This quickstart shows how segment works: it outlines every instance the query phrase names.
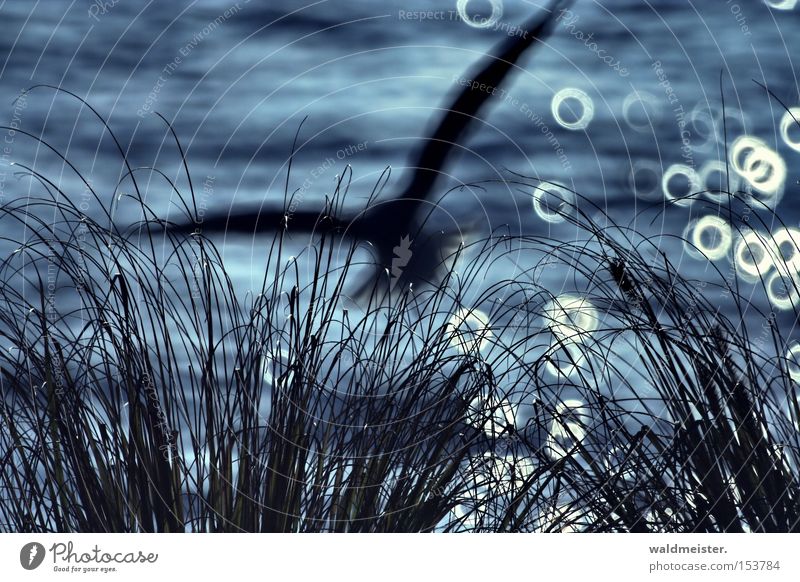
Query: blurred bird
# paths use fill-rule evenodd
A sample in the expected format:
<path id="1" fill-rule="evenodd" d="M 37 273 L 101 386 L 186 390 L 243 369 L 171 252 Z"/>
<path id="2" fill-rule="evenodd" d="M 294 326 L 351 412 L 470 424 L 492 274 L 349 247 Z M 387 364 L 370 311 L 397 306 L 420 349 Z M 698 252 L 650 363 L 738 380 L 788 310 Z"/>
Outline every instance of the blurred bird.
<path id="1" fill-rule="evenodd" d="M 350 296 L 361 296 L 378 285 L 383 288 L 402 290 L 436 282 L 461 241 L 462 234 L 424 228 L 436 203 L 432 199 L 437 179 L 452 156 L 455 146 L 464 138 L 468 128 L 491 99 L 494 88 L 500 88 L 520 58 L 526 51 L 546 38 L 552 30 L 559 9 L 569 4 L 572 0 L 556 0 L 545 12 L 529 19 L 521 28 L 523 33 L 508 37 L 494 46 L 486 56 L 463 76 L 471 82 L 458 88 L 450 98 L 442 118 L 432 125 L 432 130 L 410 165 L 413 172 L 404 190 L 396 197 L 386 200 L 375 200 L 372 196 L 366 209 L 348 216 L 337 208 L 329 207 L 321 211 L 307 211 L 265 210 L 261 208 L 235 209 L 223 214 L 205 216 L 201 223 L 166 224 L 168 230 L 190 233 L 201 227 L 204 235 L 218 233 L 255 235 L 284 228 L 291 232 L 308 232 L 333 231 L 355 240 L 368 243 L 375 261 L 375 274 Z"/>

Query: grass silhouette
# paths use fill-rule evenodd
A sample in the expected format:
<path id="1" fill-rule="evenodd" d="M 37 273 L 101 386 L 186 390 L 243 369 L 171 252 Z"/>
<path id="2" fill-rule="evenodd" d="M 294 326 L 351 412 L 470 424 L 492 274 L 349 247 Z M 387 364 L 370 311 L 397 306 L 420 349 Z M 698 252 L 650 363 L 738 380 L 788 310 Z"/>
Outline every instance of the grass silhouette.
<path id="1" fill-rule="evenodd" d="M 123 145 L 97 110 L 74 94 L 54 88 L 79 100 L 111 136 L 132 193 L 125 197 L 127 226 L 118 225 L 120 198 L 102 195 L 67 157 L 43 138 L 17 128 L 16 132 L 59 159 L 77 178 L 100 211 L 88 217 L 60 182 L 20 163 L 19 172 L 39 193 L 0 205 L 1 246 L 14 248 L 0 263 L 0 530 L 19 532 L 540 532 L 794 532 L 800 530 L 800 404 L 793 348 L 775 316 L 762 313 L 719 262 L 708 262 L 709 281 L 687 280 L 661 248 L 665 238 L 703 254 L 685 235 L 650 236 L 633 226 L 617 224 L 589 199 L 573 191 L 574 202 L 547 211 L 570 225 L 572 239 L 509 234 L 504 228 L 436 254 L 402 246 L 412 215 L 394 210 L 367 211 L 355 236 L 343 239 L 343 207 L 353 172 L 348 168 L 318 213 L 292 213 L 287 176 L 283 208 L 265 223 L 263 276 L 255 292 L 240 290 L 213 237 L 231 218 L 202 220 L 186 157 L 173 129 L 188 192 L 159 168 L 133 168 Z M 488 97 L 462 92 L 420 155 L 417 174 L 399 200 L 428 196 L 452 145 Z M 143 172 L 163 178 L 184 216 L 181 224 L 167 224 L 147 202 L 138 178 Z M 781 221 L 770 209 L 738 192 L 715 192 L 738 239 L 747 231 L 734 216 L 742 204 L 763 229 Z M 487 67 L 481 80 L 496 86 L 528 46 L 515 39 L 502 43 L 503 68 Z M 347 290 L 364 286 L 364 270 L 376 265 L 358 259 L 361 239 L 377 242 L 380 267 L 354 302 Z M 535 195 L 549 184 L 511 172 L 502 186 Z M 255 233 L 259 224 L 239 215 L 228 230 Z M 573 282 L 573 291 L 554 293 L 547 272 Z M 511 264 L 511 275 L 492 282 L 486 275 L 494 264 Z M 793 274 L 796 268 L 777 253 L 772 266 L 780 273 Z M 744 321 L 753 316 L 768 323 L 755 338 Z M 298 230 L 314 232 L 301 252 L 292 236 Z M 386 184 L 386 172 L 377 182 L 374 195 Z M 416 284 L 392 285 L 404 276 Z M 762 275 L 755 282 L 768 292 Z"/>
<path id="2" fill-rule="evenodd" d="M 572 242 L 499 233 L 458 247 L 441 282 L 414 290 L 391 293 L 377 280 L 365 301 L 349 302 L 343 290 L 357 273 L 356 242 L 342 242 L 332 230 L 321 228 L 304 252 L 288 259 L 287 230 L 272 235 L 259 293 L 239 294 L 215 243 L 202 233 L 158 232 L 161 222 L 141 197 L 132 167 L 129 176 L 142 220 L 125 229 L 114 225 L 112 203 L 103 203 L 102 220 L 85 216 L 58 184 L 24 165 L 19 170 L 41 186 L 41 196 L 14 200 L 2 206 L 3 233 L 17 248 L 0 262 L 0 372 L 0 528 L 18 532 L 156 532 L 681 531 L 797 531 L 800 514 L 798 482 L 798 393 L 785 345 L 777 323 L 754 339 L 741 321 L 752 306 L 720 269 L 715 287 L 725 290 L 741 318 L 730 319 L 672 265 L 654 240 L 598 214 L 591 201 L 576 194 L 576 205 L 560 210 L 578 234 Z M 582 284 L 572 297 L 554 296 L 537 272 L 550 264 Z M 484 283 L 489 264 L 525 255 L 539 260 L 506 280 Z M 347 194 L 345 176 L 320 215 L 330 214 Z M 507 184 L 533 192 L 541 183 L 513 174 Z M 180 197 L 189 216 L 198 207 L 193 190 Z"/>

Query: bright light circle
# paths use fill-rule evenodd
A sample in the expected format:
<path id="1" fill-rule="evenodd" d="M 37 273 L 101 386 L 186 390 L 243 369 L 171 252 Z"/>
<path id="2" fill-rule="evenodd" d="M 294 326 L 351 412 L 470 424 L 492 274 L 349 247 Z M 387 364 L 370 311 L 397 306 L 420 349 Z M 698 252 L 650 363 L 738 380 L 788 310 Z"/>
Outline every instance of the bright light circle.
<path id="1" fill-rule="evenodd" d="M 776 265 L 780 270 L 794 272 L 800 272 L 800 229 L 784 227 L 777 230 L 773 233 L 773 240 L 777 249 Z M 788 250 L 788 252 L 783 251 Z"/>
<path id="2" fill-rule="evenodd" d="M 574 207 L 575 199 L 574 193 L 565 186 L 558 184 L 547 184 L 543 183 L 534 190 L 533 197 L 533 208 L 538 217 L 547 222 L 552 223 L 560 223 L 566 220 L 565 215 L 570 213 L 570 210 Z M 551 209 L 551 205 L 547 201 L 547 195 L 561 199 L 557 207 Z"/>
<path id="3" fill-rule="evenodd" d="M 731 249 L 733 241 L 732 229 L 728 222 L 718 216 L 710 215 L 701 218 L 695 222 L 691 223 L 684 234 L 686 252 L 695 258 L 716 261 L 726 257 Z M 707 242 L 706 238 L 709 234 L 712 242 Z"/>
<path id="4" fill-rule="evenodd" d="M 499 22 L 503 14 L 503 4 L 502 0 L 488 0 L 492 8 L 491 17 L 480 20 L 474 20 L 468 15 L 467 8 L 470 0 L 458 0 L 456 8 L 459 15 L 462 20 L 471 27 L 484 29 L 492 27 Z"/>
<path id="5" fill-rule="evenodd" d="M 622 111 L 624 120 L 633 129 L 641 133 L 645 133 L 652 129 L 653 123 L 661 118 L 661 111 L 658 107 L 659 101 L 655 96 L 648 92 L 640 91 L 635 90 L 626 96 L 623 102 Z M 635 123 L 631 118 L 631 107 L 640 102 L 645 114 L 646 121 L 641 123 Z M 647 105 L 651 106 L 648 110 Z"/>
<path id="6" fill-rule="evenodd" d="M 556 93 L 552 99 L 551 110 L 553 117 L 558 124 L 563 127 L 570 130 L 582 130 L 587 128 L 594 116 L 594 108 L 593 101 L 586 92 L 576 88 L 565 88 Z M 581 107 L 581 115 L 573 122 L 568 122 L 563 119 L 560 112 L 560 106 L 569 100 L 573 100 L 578 102 Z"/>
<path id="7" fill-rule="evenodd" d="M 776 271 L 767 278 L 765 285 L 767 296 L 772 305 L 777 309 L 782 310 L 791 310 L 800 304 L 800 280 L 796 274 L 789 274 Z"/>
<path id="8" fill-rule="evenodd" d="M 781 10 L 790 10 L 795 8 L 799 0 L 764 0 L 764 3 L 768 6 L 774 9 Z"/>
<path id="9" fill-rule="evenodd" d="M 581 341 L 586 334 L 590 334 L 599 327 L 599 318 L 598 311 L 590 301 L 580 296 L 566 294 L 557 297 L 545 306 L 543 314 L 546 326 L 550 327 L 553 334 L 561 340 Z"/>
<path id="10" fill-rule="evenodd" d="M 667 168 L 662 177 L 662 189 L 665 199 L 670 202 L 674 202 L 675 205 L 684 206 L 690 205 L 693 200 L 687 197 L 699 191 L 702 189 L 700 177 L 695 169 L 685 164 L 673 164 Z M 683 195 L 677 195 L 670 191 L 669 183 L 675 176 L 685 176 L 689 183 L 689 189 L 687 193 Z"/>
<path id="11" fill-rule="evenodd" d="M 756 190 L 762 194 L 775 195 L 781 192 L 787 176 L 787 166 L 782 157 L 762 140 L 752 136 L 745 135 L 738 138 L 734 141 L 730 153 L 732 167 L 740 175 Z"/>
<path id="12" fill-rule="evenodd" d="M 710 179 L 713 174 L 718 173 L 722 175 L 730 183 L 726 186 L 731 194 L 735 194 L 740 188 L 740 176 L 734 172 L 728 173 L 728 166 L 723 162 L 719 160 L 711 160 L 702 165 L 698 173 L 702 188 L 706 197 L 714 202 L 721 203 L 728 201 L 728 193 L 720 191 L 712 191 L 710 183 Z"/>
<path id="13" fill-rule="evenodd" d="M 783 115 L 780 126 L 781 135 L 785 143 L 794 150 L 800 152 L 800 141 L 793 141 L 789 135 L 790 129 L 795 128 L 799 131 L 798 121 L 800 121 L 800 107 L 793 107 Z"/>
<path id="14" fill-rule="evenodd" d="M 748 279 L 756 279 L 768 273 L 772 268 L 774 264 L 775 254 L 775 249 L 768 247 L 767 241 L 764 236 L 755 231 L 749 231 L 740 238 L 736 245 L 734 255 L 734 261 L 738 272 L 745 275 Z"/>

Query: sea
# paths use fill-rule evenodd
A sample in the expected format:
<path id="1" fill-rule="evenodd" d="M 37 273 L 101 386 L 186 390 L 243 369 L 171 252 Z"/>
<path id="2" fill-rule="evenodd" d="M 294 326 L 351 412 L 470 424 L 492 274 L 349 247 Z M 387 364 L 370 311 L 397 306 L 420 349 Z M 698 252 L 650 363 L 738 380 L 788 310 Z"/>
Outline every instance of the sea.
<path id="1" fill-rule="evenodd" d="M 88 216 L 99 219 L 114 199 L 118 225 L 138 220 L 122 152 L 132 168 L 158 167 L 184 193 L 190 187 L 171 128 L 179 140 L 198 199 L 201 219 L 250 208 L 279 209 L 287 187 L 302 210 L 320 208 L 343 173 L 353 171 L 344 206 L 361 209 L 383 171 L 392 168 L 385 195 L 400 191 L 413 170 L 414 156 L 454 95 L 472 80 L 476 65 L 499 41 L 528 33 L 519 26 L 531 16 L 551 9 L 548 3 L 519 0 L 316 0 L 193 0 L 0 0 L 0 204 L 18 203 L 41 194 L 42 184 L 17 174 L 26 166 L 51 179 Z M 561 7 L 551 34 L 523 56 L 513 74 L 470 126 L 437 183 L 447 230 L 469 222 L 486 234 L 508 226 L 510 232 L 570 243 L 576 229 L 541 218 L 534 206 L 534 188 L 501 184 L 516 175 L 553 182 L 581 194 L 586 213 L 637 229 L 689 279 L 699 281 L 734 273 L 730 251 L 714 263 L 689 254 L 680 240 L 694 220 L 710 215 L 727 216 L 728 208 L 707 198 L 664 205 L 662 176 L 675 166 L 697 172 L 727 161 L 737 137 L 756 137 L 785 162 L 786 175 L 773 201 L 775 215 L 756 210 L 763 231 L 799 224 L 797 152 L 781 132 L 785 108 L 800 105 L 795 52 L 800 44 L 800 11 L 789 2 L 750 0 L 579 0 Z M 262 280 L 267 242 L 263 236 L 244 238 L 214 233 L 226 265 L 242 293 L 252 292 Z M 143 169 L 139 181 L 148 206 L 161 218 L 180 220 L 181 207 L 168 181 Z M 743 294 L 757 307 L 745 316 L 757 328 L 772 311 L 791 337 L 796 323 L 795 311 L 773 309 L 763 287 L 741 280 Z M 572 278 L 552 269 L 546 284 L 553 294 L 579 292 Z M 731 315 L 737 313 L 717 288 L 699 286 L 697 291 Z M 11 224 L 0 249 L 9 254 L 26 234 Z M 505 263 L 487 271 L 488 281 L 514 277 Z M 690 188 L 692 178 L 678 172 L 668 189 Z M 99 195 L 95 201 L 79 173 Z"/>

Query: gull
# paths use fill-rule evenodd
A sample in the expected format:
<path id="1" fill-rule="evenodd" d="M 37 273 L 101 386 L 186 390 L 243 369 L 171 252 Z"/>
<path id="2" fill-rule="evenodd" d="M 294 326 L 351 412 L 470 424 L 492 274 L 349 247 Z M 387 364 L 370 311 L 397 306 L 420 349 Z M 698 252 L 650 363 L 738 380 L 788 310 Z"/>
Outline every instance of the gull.
<path id="1" fill-rule="evenodd" d="M 374 259 L 374 276 L 368 277 L 352 296 L 360 296 L 379 285 L 399 289 L 412 289 L 427 284 L 435 284 L 460 241 L 462 234 L 424 228 L 436 202 L 432 200 L 437 182 L 457 146 L 479 114 L 492 100 L 493 95 L 508 79 L 522 55 L 548 37 L 554 25 L 556 13 L 572 0 L 556 0 L 541 14 L 534 15 L 520 27 L 523 33 L 508 36 L 498 43 L 461 78 L 465 81 L 449 97 L 440 119 L 432 124 L 432 130 L 411 160 L 410 169 L 411 175 L 402 191 L 395 197 L 384 200 L 374 200 L 375 190 L 365 209 L 347 214 L 339 208 L 329 204 L 323 210 L 305 210 L 289 212 L 285 209 L 244 208 L 205 216 L 201 222 L 163 223 L 168 230 L 187 233 L 257 235 L 284 229 L 290 233 L 303 232 L 309 233 L 334 232 L 351 239 L 368 244 Z"/>

